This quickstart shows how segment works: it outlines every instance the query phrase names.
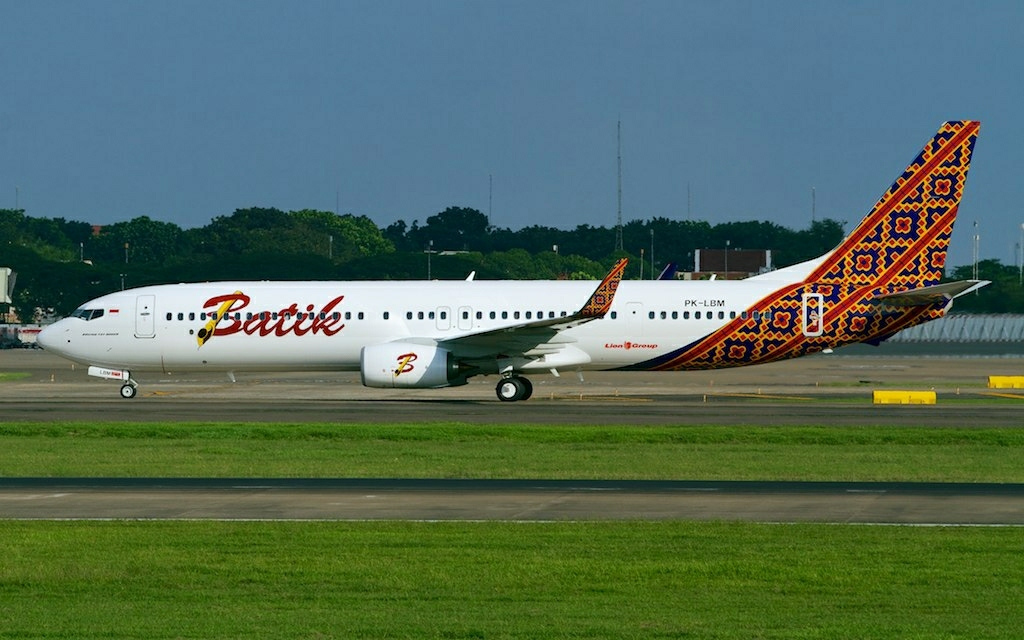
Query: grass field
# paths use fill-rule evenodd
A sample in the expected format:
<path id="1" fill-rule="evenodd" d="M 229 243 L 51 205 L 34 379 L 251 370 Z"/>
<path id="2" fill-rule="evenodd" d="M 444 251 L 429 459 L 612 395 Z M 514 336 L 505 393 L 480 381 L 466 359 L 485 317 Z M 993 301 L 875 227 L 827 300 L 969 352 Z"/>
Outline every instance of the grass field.
<path id="1" fill-rule="evenodd" d="M 1024 528 L 929 528 L 691 523 L 515 524 L 478 523 L 0 522 L 0 638 L 253 638 L 1005 638 L 1018 638 L 1024 619 L 1020 601 L 1024 580 Z"/>
<path id="2" fill-rule="evenodd" d="M 306 522 L 0 522 L 0 638 L 971 638 L 1017 638 L 1024 627 L 1024 528 L 913 527 L 664 522 L 512 523 Z M 0 425 L 0 476 L 166 476 L 571 478 L 957 481 L 1024 482 L 1024 433 L 1017 429 L 797 427 L 643 427 L 419 425 L 322 425 L 29 423 Z"/>
<path id="3" fill-rule="evenodd" d="M 342 477 L 698 479 L 1009 482 L 1024 482 L 1024 430 L 991 428 L 767 427 L 622 427 L 437 424 L 428 425 L 244 424 L 136 424 L 0 424 L 0 476 Z"/>

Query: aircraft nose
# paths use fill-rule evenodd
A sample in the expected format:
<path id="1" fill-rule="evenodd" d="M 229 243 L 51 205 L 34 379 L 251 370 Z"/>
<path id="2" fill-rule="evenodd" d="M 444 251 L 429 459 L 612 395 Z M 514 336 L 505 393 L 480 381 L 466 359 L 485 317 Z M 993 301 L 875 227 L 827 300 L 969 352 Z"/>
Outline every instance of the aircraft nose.
<path id="1" fill-rule="evenodd" d="M 45 350 L 52 350 L 58 342 L 60 330 L 57 326 L 61 323 L 59 322 L 44 327 L 37 336 L 37 344 Z"/>

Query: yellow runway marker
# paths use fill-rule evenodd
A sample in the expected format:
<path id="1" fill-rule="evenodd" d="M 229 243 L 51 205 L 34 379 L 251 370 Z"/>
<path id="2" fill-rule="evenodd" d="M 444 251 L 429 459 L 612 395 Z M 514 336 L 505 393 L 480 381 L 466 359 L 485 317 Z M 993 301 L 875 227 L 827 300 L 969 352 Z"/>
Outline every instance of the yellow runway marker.
<path id="1" fill-rule="evenodd" d="M 1024 388 L 1024 376 L 988 376 L 988 388 Z"/>
<path id="2" fill-rule="evenodd" d="M 876 391 L 873 392 L 873 404 L 927 404 L 931 405 L 936 404 L 936 393 L 933 391 Z"/>

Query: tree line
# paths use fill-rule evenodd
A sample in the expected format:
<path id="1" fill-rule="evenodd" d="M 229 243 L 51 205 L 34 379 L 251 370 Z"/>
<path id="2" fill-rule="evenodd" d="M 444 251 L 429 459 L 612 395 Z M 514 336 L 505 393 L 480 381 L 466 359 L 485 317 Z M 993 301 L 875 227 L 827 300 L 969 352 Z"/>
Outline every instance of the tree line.
<path id="1" fill-rule="evenodd" d="M 9 266 L 19 273 L 14 299 L 16 309 L 49 309 L 64 316 L 84 301 L 117 289 L 161 283 L 225 280 L 285 280 L 462 279 L 475 270 L 477 279 L 599 279 L 619 257 L 630 257 L 634 269 L 627 277 L 637 278 L 642 254 L 646 278 L 672 261 L 683 271 L 693 270 L 694 249 L 772 249 L 774 265 L 782 267 L 821 255 L 838 244 L 843 236 L 842 224 L 833 220 L 814 221 L 807 229 L 794 230 L 766 221 L 711 223 L 658 217 L 626 223 L 622 228 L 623 251 L 616 251 L 616 228 L 584 225 L 569 229 L 535 225 L 516 230 L 491 226 L 486 215 L 473 208 L 451 207 L 412 225 L 400 220 L 381 229 L 366 216 L 305 209 L 297 211 L 253 207 L 213 218 L 207 226 L 189 229 L 143 216 L 99 228 L 82 221 L 28 216 L 24 210 L 0 209 L 0 266 Z M 1024 310 L 1015 270 L 990 260 L 981 262 L 981 277 L 998 281 L 972 301 L 975 311 Z"/>

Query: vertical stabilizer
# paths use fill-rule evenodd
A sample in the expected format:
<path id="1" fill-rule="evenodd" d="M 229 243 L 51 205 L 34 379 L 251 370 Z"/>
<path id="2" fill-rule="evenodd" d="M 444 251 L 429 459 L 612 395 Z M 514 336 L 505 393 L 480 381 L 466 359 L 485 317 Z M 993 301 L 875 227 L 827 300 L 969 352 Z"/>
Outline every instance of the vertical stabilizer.
<path id="1" fill-rule="evenodd" d="M 979 127 L 977 121 L 952 121 L 945 123 L 854 230 L 830 255 L 807 276 L 805 282 L 832 283 L 859 286 L 884 286 L 891 289 L 911 289 L 937 284 L 942 277 L 952 229 L 955 221 Z"/>

